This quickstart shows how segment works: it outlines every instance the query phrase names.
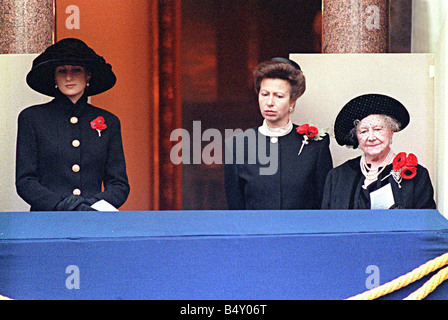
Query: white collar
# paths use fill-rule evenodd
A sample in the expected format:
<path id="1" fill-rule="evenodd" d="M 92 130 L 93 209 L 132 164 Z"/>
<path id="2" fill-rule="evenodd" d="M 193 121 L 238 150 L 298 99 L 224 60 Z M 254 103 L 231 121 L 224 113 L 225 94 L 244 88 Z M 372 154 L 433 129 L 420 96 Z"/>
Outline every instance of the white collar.
<path id="1" fill-rule="evenodd" d="M 267 125 L 266 119 L 264 119 L 263 124 L 258 129 L 260 133 L 271 138 L 271 143 L 275 143 L 278 141 L 278 137 L 284 136 L 291 132 L 293 127 L 291 120 L 289 120 L 286 126 L 278 128 L 272 128 Z"/>
<path id="2" fill-rule="evenodd" d="M 291 132 L 291 131 L 293 127 L 291 120 L 289 120 L 287 125 L 283 127 L 277 128 L 272 128 L 268 126 L 266 121 L 264 118 L 262 126 L 258 127 L 259 132 L 264 135 L 270 137 L 279 137 L 284 136 Z"/>

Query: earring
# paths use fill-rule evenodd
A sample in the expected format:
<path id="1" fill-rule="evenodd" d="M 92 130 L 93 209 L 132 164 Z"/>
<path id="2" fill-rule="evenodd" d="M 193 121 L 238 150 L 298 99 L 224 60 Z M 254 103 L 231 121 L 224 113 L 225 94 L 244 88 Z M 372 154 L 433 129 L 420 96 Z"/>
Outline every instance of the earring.
<path id="1" fill-rule="evenodd" d="M 290 107 L 289 110 L 290 114 L 291 113 L 294 111 L 294 107 Z"/>
<path id="2" fill-rule="evenodd" d="M 55 87 L 56 90 L 58 87 L 57 82 L 54 87 Z"/>
<path id="3" fill-rule="evenodd" d="M 86 86 L 89 87 L 89 83 L 87 82 Z"/>

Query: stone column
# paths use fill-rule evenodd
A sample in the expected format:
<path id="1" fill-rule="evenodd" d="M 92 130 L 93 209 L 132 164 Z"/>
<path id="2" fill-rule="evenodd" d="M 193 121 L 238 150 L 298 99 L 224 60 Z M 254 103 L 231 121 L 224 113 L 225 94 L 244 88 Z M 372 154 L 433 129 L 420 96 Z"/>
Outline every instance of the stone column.
<path id="1" fill-rule="evenodd" d="M 323 0 L 323 53 L 385 53 L 389 51 L 389 0 Z"/>
<path id="2" fill-rule="evenodd" d="M 42 0 L 38 1 L 24 0 L 1 0 L 2 7 L 0 11 L 0 54 L 25 54 L 40 53 L 46 49 L 49 45 L 53 44 L 55 29 L 54 0 Z"/>
<path id="3" fill-rule="evenodd" d="M 22 109 L 32 104 L 47 102 L 49 98 L 34 91 L 28 87 L 25 81 L 26 74 L 30 70 L 35 54 L 40 53 L 53 43 L 55 27 L 54 6 L 54 0 L 0 0 L 0 126 L 1 130 L 0 139 L 0 192 L 1 196 L 0 211 L 29 211 L 29 206 L 17 194 L 15 186 L 15 143 L 17 135 L 17 116 Z"/>

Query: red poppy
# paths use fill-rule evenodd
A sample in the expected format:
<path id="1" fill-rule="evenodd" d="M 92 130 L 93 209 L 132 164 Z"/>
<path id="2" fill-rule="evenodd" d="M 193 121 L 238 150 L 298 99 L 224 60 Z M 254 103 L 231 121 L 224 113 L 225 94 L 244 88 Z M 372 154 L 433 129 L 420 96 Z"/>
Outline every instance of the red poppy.
<path id="1" fill-rule="evenodd" d="M 401 175 L 403 179 L 411 179 L 415 177 L 417 173 L 417 168 L 414 166 L 405 166 L 403 170 L 401 171 L 400 175 Z"/>
<path id="2" fill-rule="evenodd" d="M 393 161 L 393 171 L 397 171 L 402 168 L 406 165 L 406 153 L 404 152 L 400 152 L 400 153 L 396 155 Z"/>
<path id="3" fill-rule="evenodd" d="M 411 153 L 407 156 L 405 152 L 400 152 L 402 153 L 397 154 L 393 161 L 393 171 L 398 172 L 399 172 L 402 178 L 405 179 L 411 179 L 415 177 L 417 173 L 417 169 L 416 166 L 418 165 L 418 161 L 417 157 L 413 154 Z"/>
<path id="4" fill-rule="evenodd" d="M 309 124 L 305 124 L 300 126 L 296 129 L 299 134 L 307 134 L 305 135 L 309 138 L 311 138 L 318 134 L 318 128 L 314 126 L 310 126 Z"/>
<path id="5" fill-rule="evenodd" d="M 307 133 L 305 134 L 310 138 L 311 138 L 315 136 L 317 133 L 318 135 L 318 130 L 317 128 L 313 126 L 309 126 L 309 129 Z"/>
<path id="6" fill-rule="evenodd" d="M 417 166 L 418 164 L 418 160 L 416 156 L 414 154 L 410 153 L 409 154 L 406 159 L 406 166 Z"/>
<path id="7" fill-rule="evenodd" d="M 296 129 L 299 134 L 306 134 L 308 132 L 309 126 L 308 124 L 303 124 L 305 125 L 302 125 L 298 127 L 296 128 L 298 129 Z"/>
<path id="8" fill-rule="evenodd" d="M 103 117 L 101 116 L 98 117 L 92 121 L 90 123 L 92 129 L 103 130 L 107 128 L 107 126 Z"/>

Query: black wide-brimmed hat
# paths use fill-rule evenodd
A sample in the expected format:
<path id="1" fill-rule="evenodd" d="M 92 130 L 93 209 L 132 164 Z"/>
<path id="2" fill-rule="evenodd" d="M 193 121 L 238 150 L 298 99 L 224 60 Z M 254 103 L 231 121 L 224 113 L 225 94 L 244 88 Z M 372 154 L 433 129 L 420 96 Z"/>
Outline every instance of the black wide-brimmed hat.
<path id="1" fill-rule="evenodd" d="M 116 82 L 116 77 L 110 64 L 106 63 L 105 59 L 97 54 L 81 40 L 72 38 L 66 38 L 50 46 L 41 54 L 33 60 L 32 68 L 26 78 L 27 84 L 34 90 L 40 93 L 50 96 L 54 96 L 60 91 L 55 86 L 55 70 L 57 66 L 66 65 L 75 65 L 84 67 L 90 72 L 91 76 L 88 87 L 86 87 L 86 92 L 88 96 L 95 95 L 108 90 L 114 86 Z"/>
<path id="2" fill-rule="evenodd" d="M 337 143 L 342 146 L 347 145 L 356 148 L 358 145 L 356 138 L 353 138 L 350 131 L 356 126 L 354 121 L 358 120 L 360 121 L 369 115 L 378 114 L 389 116 L 397 121 L 400 125 L 399 132 L 409 124 L 410 116 L 407 110 L 403 104 L 394 98 L 380 94 L 366 94 L 357 97 L 349 101 L 341 110 L 336 118 L 334 128 L 334 132 Z"/>

